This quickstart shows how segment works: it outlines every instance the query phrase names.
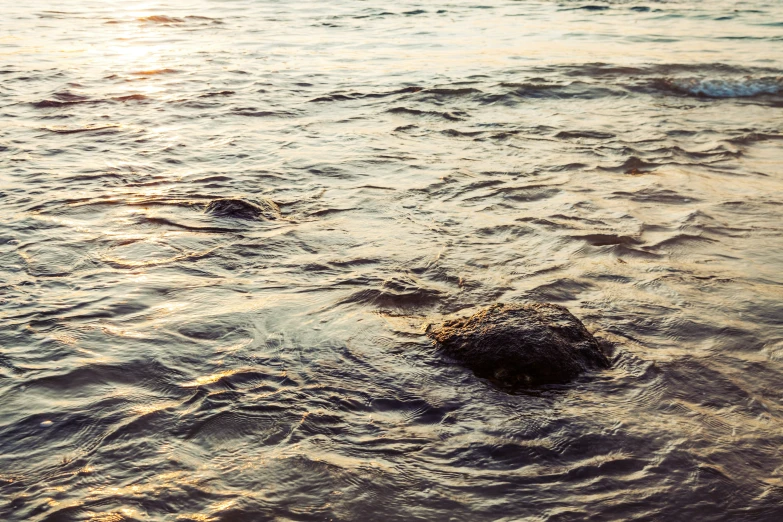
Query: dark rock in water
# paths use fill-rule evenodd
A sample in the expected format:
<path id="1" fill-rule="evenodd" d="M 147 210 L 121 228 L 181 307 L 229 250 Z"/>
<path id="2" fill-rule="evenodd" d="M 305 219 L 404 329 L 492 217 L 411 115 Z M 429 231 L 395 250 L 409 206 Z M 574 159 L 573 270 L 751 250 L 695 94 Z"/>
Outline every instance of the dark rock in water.
<path id="1" fill-rule="evenodd" d="M 541 303 L 537 304 L 497 304 L 478 312 L 470 317 L 452 320 L 428 329 L 428 335 L 435 340 L 442 351 L 461 362 L 474 371 L 477 376 L 487 378 L 504 388 L 516 388 L 539 385 L 567 383 L 588 370 L 609 368 L 610 364 L 597 341 L 586 329 L 583 324 L 564 307 L 555 304 Z"/>
<path id="2" fill-rule="evenodd" d="M 280 210 L 278 206 L 273 201 L 265 199 L 259 200 L 250 200 L 239 198 L 222 198 L 211 201 L 204 210 L 208 214 L 224 217 L 253 220 L 258 219 L 277 219 L 281 217 Z"/>

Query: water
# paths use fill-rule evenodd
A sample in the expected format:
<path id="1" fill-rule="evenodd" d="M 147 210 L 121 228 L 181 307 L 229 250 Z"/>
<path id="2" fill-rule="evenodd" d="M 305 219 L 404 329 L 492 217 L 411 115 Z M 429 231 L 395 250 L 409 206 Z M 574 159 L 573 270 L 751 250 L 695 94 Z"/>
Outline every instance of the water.
<path id="1" fill-rule="evenodd" d="M 0 41 L 0 519 L 12 521 L 501 520 L 780 520 L 783 515 L 783 202 L 783 7 L 777 1 L 616 1 L 284 2 L 253 0 L 3 2 Z M 435 352 L 422 330 L 427 323 L 499 301 L 560 302 L 614 346 L 612 369 L 564 386 L 508 395 Z M 205 213 L 206 204 L 219 197 L 270 199 L 280 205 L 282 219 L 252 221 Z"/>

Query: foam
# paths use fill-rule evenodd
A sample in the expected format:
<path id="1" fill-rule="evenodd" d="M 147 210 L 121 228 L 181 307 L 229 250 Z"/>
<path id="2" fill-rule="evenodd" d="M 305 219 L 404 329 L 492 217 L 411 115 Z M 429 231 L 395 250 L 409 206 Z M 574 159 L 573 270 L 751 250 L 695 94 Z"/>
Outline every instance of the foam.
<path id="1" fill-rule="evenodd" d="M 692 95 L 719 98 L 749 97 L 766 94 L 779 94 L 783 85 L 783 77 L 772 77 L 756 78 L 746 77 L 744 78 L 722 79 L 688 78 L 672 79 L 668 83 L 675 89 Z"/>

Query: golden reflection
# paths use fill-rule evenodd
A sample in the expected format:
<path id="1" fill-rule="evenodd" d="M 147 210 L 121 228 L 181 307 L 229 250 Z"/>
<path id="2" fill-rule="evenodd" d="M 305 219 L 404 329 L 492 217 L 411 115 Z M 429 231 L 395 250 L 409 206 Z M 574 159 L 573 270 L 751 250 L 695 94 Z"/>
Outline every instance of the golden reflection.
<path id="1" fill-rule="evenodd" d="M 122 8 L 118 6 L 113 14 L 111 22 L 105 25 L 106 37 L 100 45 L 92 45 L 88 52 L 96 66 L 109 70 L 116 79 L 126 80 L 116 85 L 122 93 L 140 94 L 146 97 L 161 92 L 165 88 L 157 82 L 150 82 L 149 79 L 163 72 L 172 71 L 170 60 L 173 49 L 172 45 L 164 40 L 166 35 L 161 24 L 144 22 L 159 5 L 143 3 Z"/>
<path id="2" fill-rule="evenodd" d="M 74 345 L 77 343 L 78 339 L 72 335 L 62 332 L 56 332 L 50 336 L 56 341 L 66 345 Z"/>
<path id="3" fill-rule="evenodd" d="M 174 408 L 180 405 L 179 403 L 172 401 L 163 402 L 146 404 L 139 404 L 135 406 L 131 410 L 131 412 L 140 416 L 143 416 L 170 408 Z"/>
<path id="4" fill-rule="evenodd" d="M 100 513 L 92 514 L 88 520 L 88 522 L 121 522 L 126 520 L 126 516 L 131 517 L 133 510 L 126 510 L 121 510 L 124 512 L 116 512 Z M 130 514 L 125 514 L 130 511 Z"/>
<path id="5" fill-rule="evenodd" d="M 197 522 L 211 522 L 219 520 L 215 517 L 203 514 L 179 514 L 176 520 L 181 520 Z"/>
<path id="6" fill-rule="evenodd" d="M 243 370 L 240 369 L 234 369 L 232 370 L 227 370 L 209 375 L 196 378 L 195 380 L 183 384 L 184 387 L 195 387 L 214 383 L 225 377 L 232 375 Z"/>
<path id="7" fill-rule="evenodd" d="M 106 334 L 125 338 L 132 338 L 141 339 L 145 337 L 143 334 L 130 330 L 120 328 L 116 327 L 106 324 L 101 326 L 101 330 Z"/>

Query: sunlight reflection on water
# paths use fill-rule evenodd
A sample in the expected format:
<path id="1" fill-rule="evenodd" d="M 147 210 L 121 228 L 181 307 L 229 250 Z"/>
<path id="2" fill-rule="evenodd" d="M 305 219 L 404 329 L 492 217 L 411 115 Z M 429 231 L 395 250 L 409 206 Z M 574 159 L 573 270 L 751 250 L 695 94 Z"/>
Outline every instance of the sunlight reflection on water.
<path id="1" fill-rule="evenodd" d="M 37 5 L 7 5 L 0 26 L 0 319 L 0 518 L 7 520 L 389 520 L 779 519 L 781 501 L 781 283 L 781 120 L 783 58 L 777 2 L 554 2 L 544 1 L 452 2 L 437 6 L 415 2 L 279 2 L 254 0 L 166 2 L 67 0 L 47 10 Z M 496 302 L 548 301 L 566 305 L 595 333 L 615 343 L 612 368 L 563 386 L 507 394 L 432 349 L 425 325 Z"/>

